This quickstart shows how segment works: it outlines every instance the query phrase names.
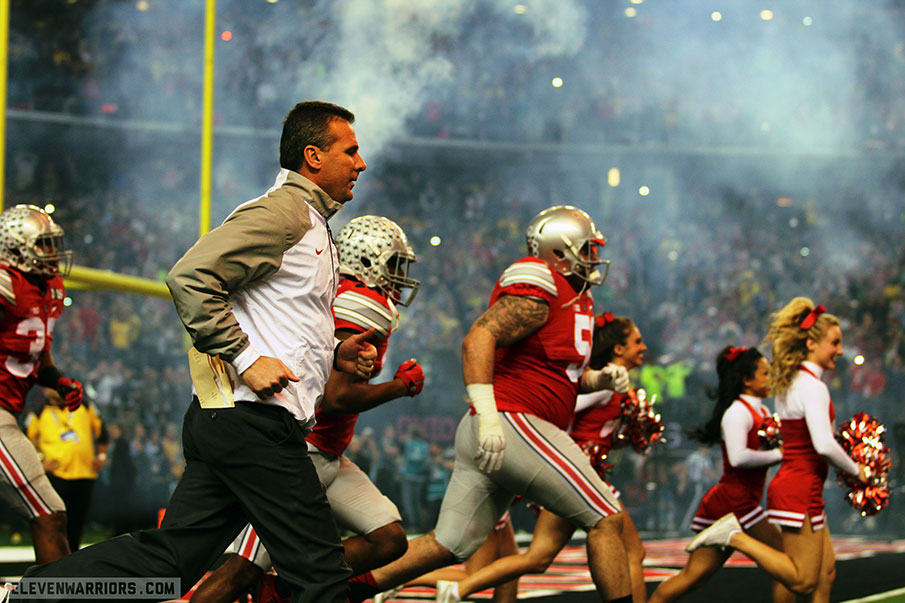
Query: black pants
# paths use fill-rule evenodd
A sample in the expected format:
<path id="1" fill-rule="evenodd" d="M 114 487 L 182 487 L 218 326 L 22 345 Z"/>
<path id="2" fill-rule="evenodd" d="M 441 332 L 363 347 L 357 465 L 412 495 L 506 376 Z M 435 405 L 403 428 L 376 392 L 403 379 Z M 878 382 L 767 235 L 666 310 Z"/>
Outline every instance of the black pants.
<path id="1" fill-rule="evenodd" d="M 238 401 L 234 409 L 202 410 L 195 398 L 185 416 L 183 434 L 186 468 L 169 503 L 161 528 L 130 533 L 84 549 L 58 561 L 29 568 L 22 580 L 34 577 L 180 577 L 183 593 L 189 590 L 222 553 L 249 520 L 272 557 L 275 568 L 292 589 L 292 602 L 343 603 L 347 600 L 347 581 L 352 573 L 344 562 L 339 534 L 320 482 L 307 452 L 305 432 L 287 410 L 278 407 Z"/>
<path id="2" fill-rule="evenodd" d="M 65 505 L 67 514 L 67 538 L 71 551 L 77 551 L 79 547 L 84 526 L 91 501 L 92 491 L 95 483 L 95 479 L 64 479 L 48 473 L 48 478 L 55 491 L 59 494 Z"/>

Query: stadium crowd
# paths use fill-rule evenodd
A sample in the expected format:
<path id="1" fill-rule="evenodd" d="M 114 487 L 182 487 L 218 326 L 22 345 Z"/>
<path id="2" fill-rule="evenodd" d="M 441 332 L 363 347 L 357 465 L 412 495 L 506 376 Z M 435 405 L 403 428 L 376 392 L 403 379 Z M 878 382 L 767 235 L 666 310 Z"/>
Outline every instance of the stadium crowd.
<path id="1" fill-rule="evenodd" d="M 748 89 L 726 69 L 735 58 L 718 34 L 707 33 L 707 13 L 651 8 L 636 19 L 627 19 L 622 4 L 581 1 L 575 3 L 583 13 L 582 56 L 594 56 L 594 70 L 576 59 L 577 49 L 534 53 L 515 44 L 508 53 L 500 40 L 541 39 L 545 33 L 511 15 L 490 14 L 488 7 L 478 7 L 454 27 L 437 27 L 431 12 L 412 7 L 400 16 L 412 32 L 422 32 L 426 42 L 416 52 L 457 66 L 449 75 L 420 82 L 425 97 L 407 123 L 410 136 L 499 141 L 582 143 L 780 147 L 788 143 L 779 133 L 791 129 L 809 134 L 818 146 L 826 141 L 825 125 L 832 124 L 835 132 L 851 133 L 846 142 L 860 149 L 902 149 L 905 138 L 903 115 L 905 68 L 902 41 L 878 33 L 888 21 L 899 18 L 900 2 L 864 7 L 856 16 L 865 33 L 837 38 L 820 49 L 816 59 L 831 66 L 856 56 L 845 93 L 796 98 L 790 111 L 752 110 L 740 101 Z M 168 7 L 165 15 L 150 3 L 113 0 L 15 0 L 11 11 L 9 105 L 14 108 L 121 119 L 197 124 L 201 116 L 199 62 L 184 58 L 203 55 L 201 32 L 204 16 L 199 4 L 184 3 Z M 338 41 L 323 33 L 337 29 L 353 10 L 311 0 L 294 3 L 225 2 L 218 11 L 218 44 L 217 78 L 223 88 L 218 103 L 218 123 L 272 128 L 286 111 L 280 93 L 287 66 L 304 66 L 298 77 L 323 76 L 335 68 L 326 57 L 336 57 Z M 672 42 L 676 31 L 688 29 L 701 32 L 719 51 L 705 61 L 698 52 L 696 68 L 717 79 L 699 91 L 627 58 L 627 52 L 656 40 Z M 776 65 L 809 51 L 799 43 L 803 25 L 799 19 L 777 19 L 768 31 L 759 28 L 756 17 L 741 10 L 733 34 L 762 49 L 760 65 Z M 291 21 L 319 23 L 317 28 L 288 27 Z M 483 59 L 490 48 L 501 53 L 492 65 Z M 560 87 L 550 86 L 552 74 L 566 83 Z M 834 19 L 825 15 L 824 24 L 831 29 Z M 329 91 L 314 89 L 308 95 L 319 96 Z M 417 72 L 403 61 L 411 77 Z"/>

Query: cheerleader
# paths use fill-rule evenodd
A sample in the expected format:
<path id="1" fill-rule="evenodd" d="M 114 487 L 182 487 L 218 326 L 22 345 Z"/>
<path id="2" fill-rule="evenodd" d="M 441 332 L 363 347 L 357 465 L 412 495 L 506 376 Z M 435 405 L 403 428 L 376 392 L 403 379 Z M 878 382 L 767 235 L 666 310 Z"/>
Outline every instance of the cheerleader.
<path id="1" fill-rule="evenodd" d="M 546 510 L 540 509 L 530 546 L 526 552 L 501 558 L 458 582 L 437 581 L 437 602 L 444 603 L 457 603 L 469 595 L 530 573 L 541 574 L 545 572 L 556 556 L 569 542 L 576 528 L 571 522 Z M 594 451 L 591 455 L 592 463 L 603 474 L 603 463 L 621 424 L 621 403 L 626 395 L 634 395 L 631 389 L 628 394 L 619 394 L 609 390 L 579 395 L 570 434 L 578 445 Z M 630 370 L 641 366 L 647 349 L 640 331 L 631 319 L 607 313 L 596 317 L 590 367 L 598 371 L 609 363 Z M 621 500 L 620 507 L 623 517 L 622 538 L 629 564 L 633 603 L 642 603 L 647 600 L 642 565 L 644 549 L 636 528 Z"/>
<path id="2" fill-rule="evenodd" d="M 780 531 L 768 521 L 767 514 L 761 504 L 768 467 L 782 460 L 782 449 L 763 450 L 757 432 L 771 413 L 761 400 L 770 394 L 770 372 L 768 363 L 756 348 L 726 347 L 716 357 L 718 382 L 712 416 L 708 423 L 692 432 L 691 437 L 709 446 L 721 441 L 723 472 L 718 484 L 712 487 L 704 496 L 691 523 L 692 530 L 700 532 L 727 514 L 733 514 L 745 532 L 755 539 L 777 549 L 783 547 Z M 680 573 L 665 581 L 657 589 L 649 601 L 659 603 L 677 600 L 687 593 L 701 586 L 723 566 L 733 551 L 729 549 L 704 547 L 694 550 Z M 773 602 L 794 602 L 794 595 L 779 583 L 774 581 Z"/>
<path id="3" fill-rule="evenodd" d="M 824 512 L 823 487 L 829 463 L 867 483 L 866 467 L 856 464 L 834 439 L 834 410 L 828 389 L 820 379 L 824 372 L 835 368 L 837 358 L 843 354 L 842 334 L 838 318 L 827 313 L 822 305 L 815 306 L 810 299 L 800 297 L 794 299 L 774 315 L 766 341 L 772 342 L 773 356 L 771 365 L 777 410 L 781 420 L 784 446 L 782 465 L 768 487 L 767 502 L 769 520 L 782 529 L 782 552 L 743 533 L 735 515 L 727 515 L 696 536 L 689 546 L 689 551 L 701 546 L 731 546 L 747 554 L 763 569 L 796 593 L 810 595 L 812 603 L 828 603 L 835 571 L 835 559 Z"/>

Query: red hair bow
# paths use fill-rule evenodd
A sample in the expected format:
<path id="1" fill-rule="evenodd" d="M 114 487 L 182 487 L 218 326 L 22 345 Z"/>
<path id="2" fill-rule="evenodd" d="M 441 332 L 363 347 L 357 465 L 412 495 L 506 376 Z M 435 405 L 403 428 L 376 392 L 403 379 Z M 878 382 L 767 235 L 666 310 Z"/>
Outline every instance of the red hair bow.
<path id="1" fill-rule="evenodd" d="M 819 316 L 827 311 L 823 304 L 818 304 L 814 309 L 810 311 L 800 324 L 799 328 L 803 330 L 808 330 L 814 325 L 816 321 Z"/>
<path id="2" fill-rule="evenodd" d="M 729 351 L 724 354 L 724 356 L 728 361 L 733 362 L 744 352 L 749 349 L 746 347 L 730 347 Z"/>
<path id="3" fill-rule="evenodd" d="M 602 314 L 595 317 L 595 324 L 596 328 L 602 328 L 615 320 L 614 314 L 611 312 L 606 312 Z"/>

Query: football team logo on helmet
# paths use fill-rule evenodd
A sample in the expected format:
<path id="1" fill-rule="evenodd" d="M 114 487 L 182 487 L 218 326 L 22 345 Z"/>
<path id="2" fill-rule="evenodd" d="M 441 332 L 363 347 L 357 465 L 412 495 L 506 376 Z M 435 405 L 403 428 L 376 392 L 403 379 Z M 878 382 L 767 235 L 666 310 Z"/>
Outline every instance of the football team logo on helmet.
<path id="1" fill-rule="evenodd" d="M 369 287 L 377 289 L 398 305 L 407 306 L 412 302 L 420 286 L 420 282 L 408 276 L 409 265 L 417 260 L 403 230 L 393 221 L 384 217 L 367 215 L 352 219 L 338 234 L 337 243 L 341 274 L 353 276 Z"/>
<path id="2" fill-rule="evenodd" d="M 550 207 L 540 212 L 529 224 L 526 234 L 529 254 L 546 262 L 551 268 L 564 276 L 576 276 L 591 285 L 601 285 L 605 281 L 609 268 L 609 260 L 600 260 L 600 250 L 606 243 L 604 236 L 600 233 L 589 215 L 582 210 L 572 206 L 565 205 Z M 598 267 L 605 264 L 606 270 L 602 275 Z"/>
<path id="3" fill-rule="evenodd" d="M 49 276 L 68 275 L 72 262 L 72 252 L 65 249 L 63 229 L 53 221 L 49 214 L 42 209 L 33 205 L 19 204 L 0 213 L 0 260 L 24 272 Z"/>

